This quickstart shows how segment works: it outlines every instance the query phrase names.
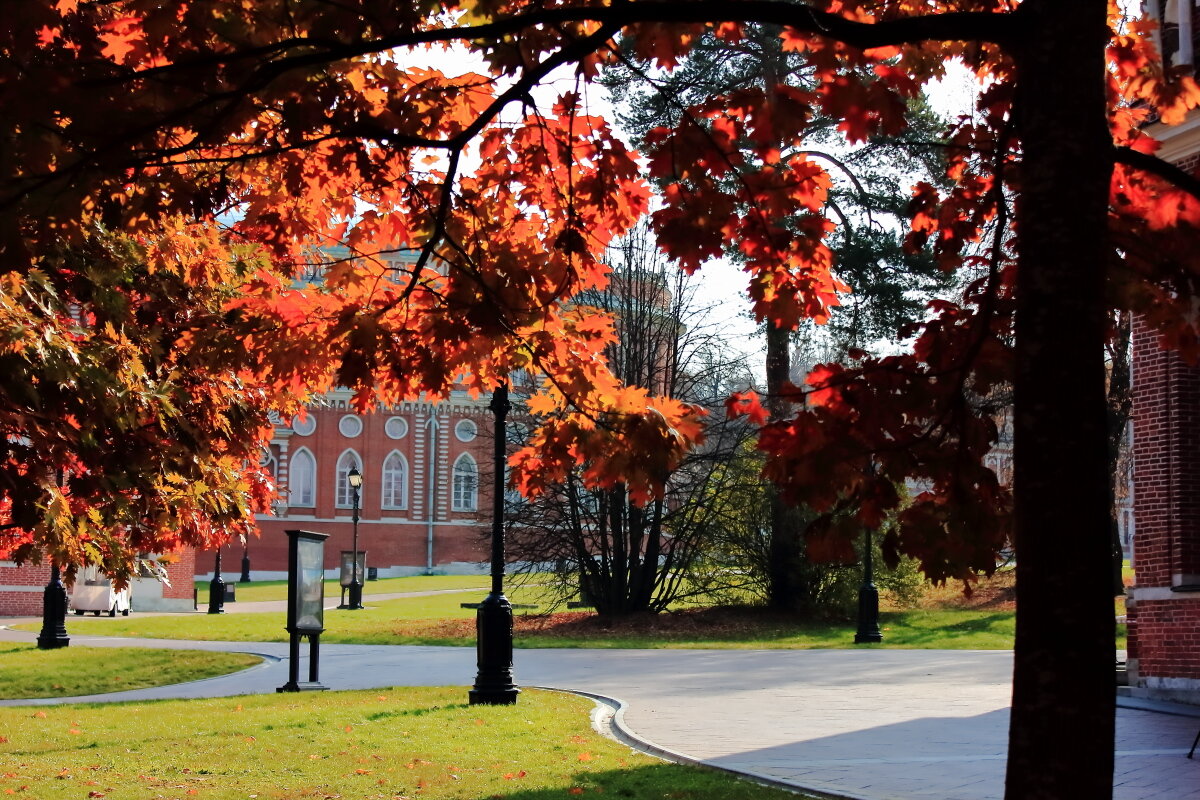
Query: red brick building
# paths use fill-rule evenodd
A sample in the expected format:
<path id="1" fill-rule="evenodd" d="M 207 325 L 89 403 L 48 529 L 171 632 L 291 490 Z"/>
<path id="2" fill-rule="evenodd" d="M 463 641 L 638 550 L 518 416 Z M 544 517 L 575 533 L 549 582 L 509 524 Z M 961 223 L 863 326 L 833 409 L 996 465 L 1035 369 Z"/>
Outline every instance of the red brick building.
<path id="1" fill-rule="evenodd" d="M 287 529 L 301 529 L 330 534 L 325 548 L 328 577 L 336 575 L 340 552 L 352 550 L 352 494 L 346 477 L 353 466 L 364 476 L 360 497 L 359 549 L 367 551 L 367 565 L 383 577 L 432 572 L 478 572 L 487 554 L 484 537 L 490 528 L 489 505 L 480 476 L 490 474 L 492 416 L 487 406 L 491 397 L 472 398 L 460 391 L 442 403 L 413 402 L 365 415 L 352 410 L 349 391 L 330 392 L 304 416 L 278 424 L 265 462 L 275 476 L 281 499 L 273 514 L 258 517 L 262 536 L 247 543 L 252 579 L 279 579 L 287 576 Z M 239 577 L 243 546 L 234 542 L 222 550 L 222 573 L 228 583 Z M 197 568 L 205 572 L 200 581 L 212 578 L 213 553 L 199 553 Z"/>
<path id="2" fill-rule="evenodd" d="M 1200 368 L 1185 365 L 1176 354 L 1161 349 L 1154 335 L 1141 324 L 1135 324 L 1133 335 L 1133 399 L 1134 485 L 1136 528 L 1132 557 L 1136 582 L 1127 599 L 1129 628 L 1128 676 L 1131 690 L 1138 694 L 1200 704 Z M 1165 58 L 1178 67 L 1192 64 L 1198 20 L 1192 4 L 1168 4 L 1148 3 L 1148 11 L 1157 17 L 1160 6 L 1166 10 L 1161 38 Z M 1150 131 L 1164 143 L 1159 155 L 1194 173 L 1200 165 L 1200 114 L 1193 112 L 1181 126 L 1152 125 Z M 1192 14 L 1179 19 L 1179 8 L 1192 9 Z"/>
<path id="3" fill-rule="evenodd" d="M 133 611 L 188 611 L 193 609 L 193 595 L 194 551 L 188 547 L 163 562 L 171 585 L 164 584 L 153 578 L 135 578 L 130 585 L 130 603 Z M 50 577 L 50 565 L 18 565 L 10 561 L 0 561 L 0 616 L 41 616 L 43 603 L 43 591 Z"/>
<path id="4" fill-rule="evenodd" d="M 1129 631 L 1128 673 L 1130 686 L 1140 693 L 1200 704 L 1200 368 L 1186 366 L 1176 354 L 1161 349 L 1154 334 L 1137 324 L 1134 331 L 1134 484 L 1136 527 L 1132 561 L 1136 580 L 1127 600 Z"/>

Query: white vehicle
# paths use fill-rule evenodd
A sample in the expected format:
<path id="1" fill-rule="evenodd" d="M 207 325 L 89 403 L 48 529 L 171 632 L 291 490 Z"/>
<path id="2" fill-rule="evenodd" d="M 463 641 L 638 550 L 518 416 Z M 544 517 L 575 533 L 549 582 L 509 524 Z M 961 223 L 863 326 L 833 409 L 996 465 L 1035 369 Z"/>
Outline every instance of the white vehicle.
<path id="1" fill-rule="evenodd" d="M 94 566 L 89 566 L 78 573 L 71 594 L 70 607 L 76 615 L 82 615 L 90 610 L 97 617 L 103 612 L 114 618 L 118 612 L 127 617 L 130 611 L 130 596 L 128 588 L 119 591 L 114 588 L 111 581 Z"/>

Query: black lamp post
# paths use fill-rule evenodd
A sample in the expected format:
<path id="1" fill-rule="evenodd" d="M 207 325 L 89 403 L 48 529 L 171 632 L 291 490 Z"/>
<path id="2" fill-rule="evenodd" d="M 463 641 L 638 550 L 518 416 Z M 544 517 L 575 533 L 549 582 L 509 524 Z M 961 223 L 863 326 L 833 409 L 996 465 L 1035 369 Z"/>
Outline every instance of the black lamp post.
<path id="1" fill-rule="evenodd" d="M 878 619 L 878 592 L 873 580 L 872 537 L 869 527 L 865 532 L 864 570 L 863 581 L 859 589 L 858 626 L 854 639 L 854 643 L 877 643 L 883 641 Z"/>
<path id="2" fill-rule="evenodd" d="M 43 615 L 43 625 L 36 642 L 40 649 L 55 649 L 69 646 L 70 641 L 65 627 L 65 621 L 68 605 L 67 592 L 61 580 L 60 570 L 56 562 L 51 561 L 51 576 L 44 590 Z"/>
<path id="3" fill-rule="evenodd" d="M 238 582 L 245 583 L 251 582 L 250 571 L 251 566 L 248 551 L 248 542 L 243 542 L 243 555 L 241 561 L 241 574 Z"/>
<path id="4" fill-rule="evenodd" d="M 362 609 L 362 584 L 358 571 L 358 534 L 360 491 L 362 484 L 362 476 L 356 467 L 351 467 L 347 477 L 348 483 L 352 491 L 352 528 L 353 532 L 352 555 L 352 570 L 351 581 L 348 587 L 348 609 Z"/>
<path id="5" fill-rule="evenodd" d="M 215 555 L 214 576 L 209 585 L 209 599 L 208 614 L 220 614 L 224 612 L 225 585 L 221 575 L 221 561 L 222 557 L 220 547 L 218 547 Z"/>
<path id="6" fill-rule="evenodd" d="M 503 382 L 494 392 L 489 408 L 495 414 L 494 459 L 491 559 L 491 592 L 480 605 L 477 611 L 477 676 L 474 686 L 469 692 L 469 704 L 515 704 L 520 690 L 513 681 L 513 618 L 511 605 L 503 592 L 504 564 L 505 559 L 503 513 L 504 468 L 506 446 L 505 435 L 505 420 L 510 408 L 507 384 Z"/>

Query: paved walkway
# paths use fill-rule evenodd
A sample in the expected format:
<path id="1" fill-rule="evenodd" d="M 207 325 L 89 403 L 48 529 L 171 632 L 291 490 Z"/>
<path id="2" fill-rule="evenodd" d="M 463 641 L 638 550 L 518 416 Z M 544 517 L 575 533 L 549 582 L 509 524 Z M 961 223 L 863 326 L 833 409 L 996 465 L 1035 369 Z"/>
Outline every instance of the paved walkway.
<path id="1" fill-rule="evenodd" d="M 625 705 L 615 722 L 650 749 L 840 797 L 867 800 L 998 800 L 1002 799 L 1012 661 L 1010 651 L 864 650 L 517 650 L 516 675 L 523 685 L 581 690 L 618 699 Z M 1184 758 L 1200 723 L 1200 709 L 1163 705 L 1154 711 L 1127 707 L 1118 709 L 1115 792 L 1116 800 L 1200 800 L 1200 759 Z M 324 645 L 321 650 L 321 681 L 335 690 L 395 686 L 462 684 L 464 693 L 475 677 L 474 652 L 469 648 Z M 104 701 L 272 692 L 287 680 L 286 645 L 178 641 L 72 636 L 72 644 L 96 646 L 142 646 L 256 652 L 270 657 L 266 664 L 241 673 L 188 684 L 70 700 Z M 34 634 L 0 630 L 0 639 L 32 640 Z"/>

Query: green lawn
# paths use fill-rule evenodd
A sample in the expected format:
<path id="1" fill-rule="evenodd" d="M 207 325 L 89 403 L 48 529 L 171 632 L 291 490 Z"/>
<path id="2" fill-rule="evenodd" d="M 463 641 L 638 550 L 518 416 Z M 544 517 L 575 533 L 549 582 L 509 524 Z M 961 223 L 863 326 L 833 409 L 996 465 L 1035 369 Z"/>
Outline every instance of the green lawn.
<path id="1" fill-rule="evenodd" d="M 260 663 L 261 659 L 254 655 L 186 650 L 165 650 L 138 648 L 100 648 L 73 646 L 61 649 L 42 651 L 32 644 L 4 643 L 0 645 L 0 699 L 21 699 L 88 695 L 180 683 L 234 672 Z"/>
<path id="2" fill-rule="evenodd" d="M 364 597 L 374 594 L 484 588 L 489 586 L 490 577 L 483 575 L 432 575 L 389 578 L 365 582 L 363 588 Z M 276 600 L 287 600 L 287 581 L 256 581 L 245 584 L 226 579 L 226 583 L 235 583 L 237 602 L 252 602 Z M 341 589 L 337 580 L 326 580 L 324 584 L 325 596 L 329 598 L 339 598 Z M 197 581 L 202 601 L 207 602 L 207 582 Z"/>
<path id="3" fill-rule="evenodd" d="M 747 610 L 732 624 L 710 624 L 702 617 L 684 628 L 671 627 L 672 615 L 656 617 L 662 624 L 604 626 L 602 621 L 576 614 L 572 624 L 546 627 L 544 619 L 517 614 L 517 647 L 597 647 L 622 648 L 671 647 L 698 648 L 807 648 L 852 647 L 854 623 L 797 623 Z M 326 610 L 323 643 L 405 644 L 474 646 L 474 610 L 460 608 L 460 603 L 480 600 L 480 593 L 462 593 L 374 602 L 361 611 Z M 881 612 L 884 644 L 871 646 L 910 648 L 1005 649 L 1011 648 L 1014 628 L 1013 612 L 970 609 L 921 610 Z M 231 641 L 286 641 L 285 616 L 282 612 L 211 615 L 161 616 L 68 619 L 68 629 L 82 634 Z M 515 603 L 537 601 L 537 587 L 516 591 L 510 599 Z"/>
<path id="4" fill-rule="evenodd" d="M 668 764 L 632 751 L 595 733 L 588 724 L 591 701 L 556 693 L 524 691 L 514 707 L 467 706 L 463 687 L 247 696 L 222 699 L 0 709 L 4 764 L 0 777 L 0 792 L 45 800 L 180 798 L 243 800 L 247 798 L 415 798 L 426 800 L 566 800 L 574 796 L 686 800 L 786 800 L 797 795 L 745 782 L 715 771 Z"/>

